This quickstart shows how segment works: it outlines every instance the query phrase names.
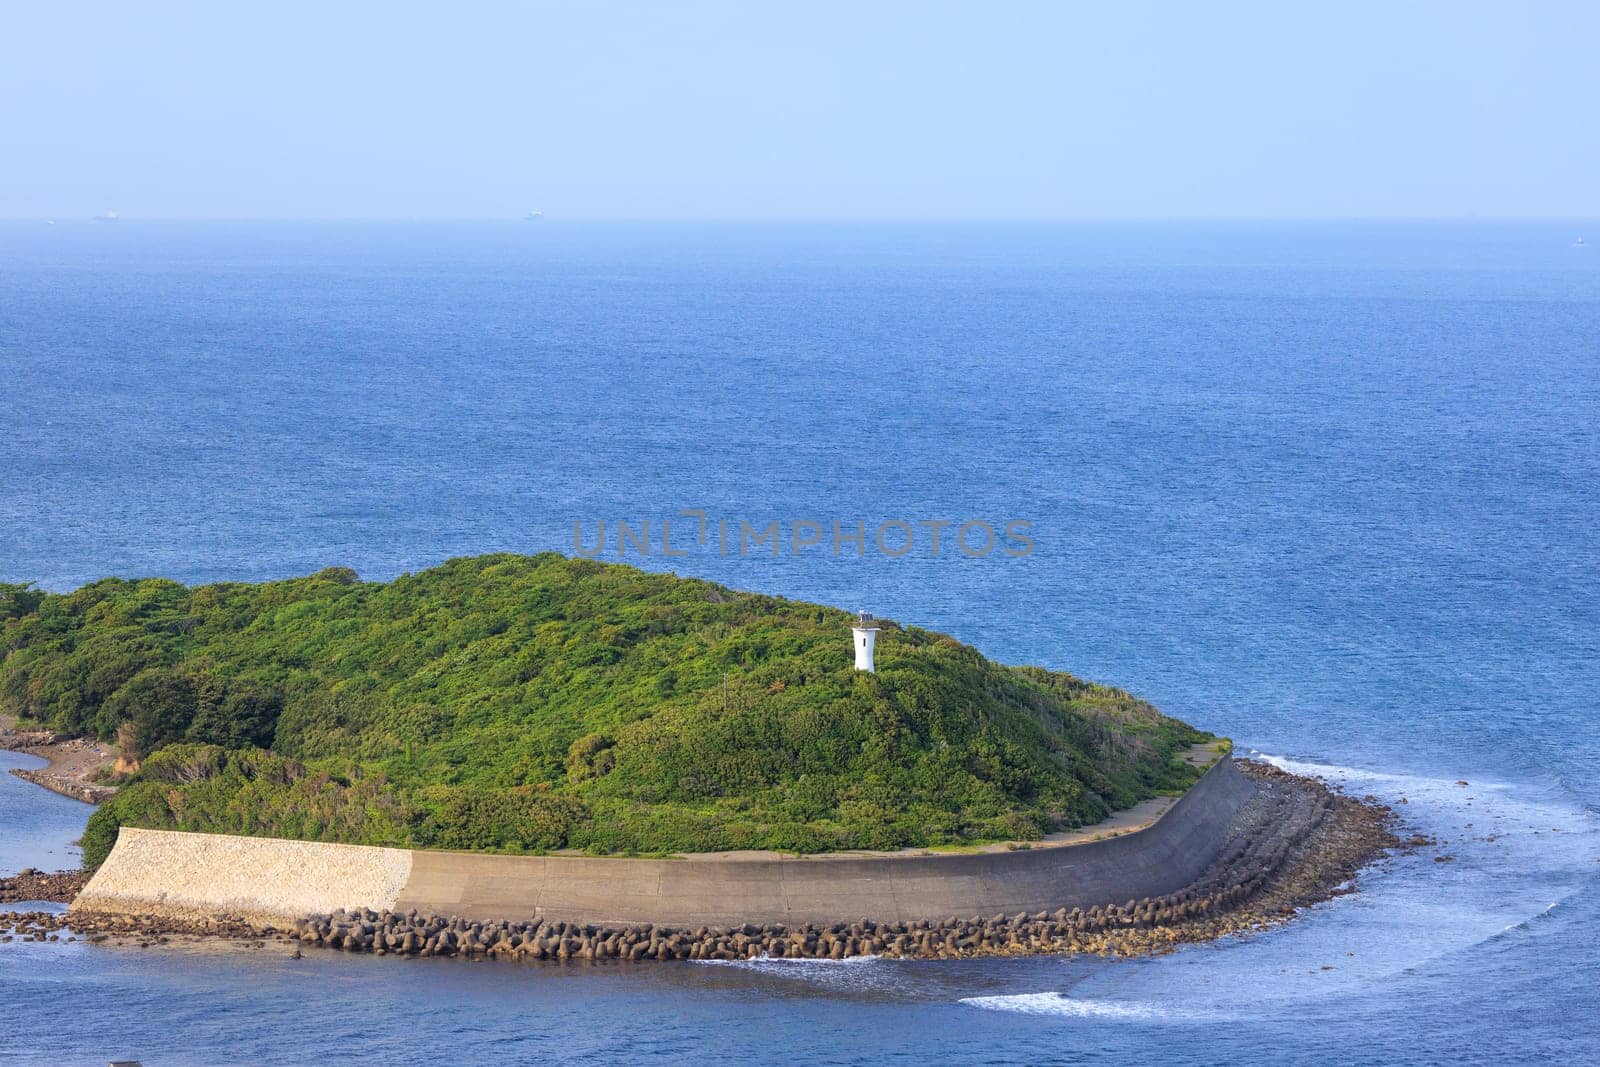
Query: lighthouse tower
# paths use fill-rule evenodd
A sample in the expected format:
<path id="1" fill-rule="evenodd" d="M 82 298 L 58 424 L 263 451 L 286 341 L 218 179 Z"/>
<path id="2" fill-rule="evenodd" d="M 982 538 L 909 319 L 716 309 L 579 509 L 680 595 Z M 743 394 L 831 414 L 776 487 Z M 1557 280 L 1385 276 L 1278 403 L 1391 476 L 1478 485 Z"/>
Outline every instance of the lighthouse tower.
<path id="1" fill-rule="evenodd" d="M 858 612 L 858 622 L 852 629 L 854 637 L 855 661 L 855 669 L 874 672 L 874 650 L 878 628 L 870 612 Z"/>

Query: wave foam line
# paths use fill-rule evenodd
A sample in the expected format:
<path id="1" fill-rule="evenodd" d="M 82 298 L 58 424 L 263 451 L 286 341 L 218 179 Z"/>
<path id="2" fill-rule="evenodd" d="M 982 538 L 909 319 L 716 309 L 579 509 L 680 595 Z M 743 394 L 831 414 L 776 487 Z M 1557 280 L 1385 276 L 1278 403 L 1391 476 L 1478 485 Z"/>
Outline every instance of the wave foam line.
<path id="1" fill-rule="evenodd" d="M 1022 994 L 979 996 L 959 999 L 959 1003 L 981 1009 L 1035 1015 L 1078 1018 L 1135 1019 L 1147 1021 L 1169 1017 L 1172 1013 L 1145 1003 L 1073 998 L 1058 992 L 1038 992 Z"/>

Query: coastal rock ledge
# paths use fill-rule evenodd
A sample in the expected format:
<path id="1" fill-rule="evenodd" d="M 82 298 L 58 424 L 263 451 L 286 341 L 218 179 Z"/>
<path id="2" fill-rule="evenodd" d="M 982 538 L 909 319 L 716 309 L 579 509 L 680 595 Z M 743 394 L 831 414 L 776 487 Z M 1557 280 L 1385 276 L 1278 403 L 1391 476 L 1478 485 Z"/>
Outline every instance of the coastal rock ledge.
<path id="1" fill-rule="evenodd" d="M 216 935 L 383 954 L 527 960 L 728 960 L 761 957 L 842 958 L 861 955 L 926 958 L 1070 951 L 1125 953 L 1155 951 L 1288 917 L 1300 906 L 1338 894 L 1359 866 L 1396 844 L 1388 810 L 1336 794 L 1319 782 L 1224 757 L 1154 825 L 1125 836 L 1073 845 L 1002 853 L 758 858 L 727 856 L 661 860 L 521 857 L 429 852 L 129 829 L 64 917 L 34 917 L 43 926 L 106 936 Z"/>

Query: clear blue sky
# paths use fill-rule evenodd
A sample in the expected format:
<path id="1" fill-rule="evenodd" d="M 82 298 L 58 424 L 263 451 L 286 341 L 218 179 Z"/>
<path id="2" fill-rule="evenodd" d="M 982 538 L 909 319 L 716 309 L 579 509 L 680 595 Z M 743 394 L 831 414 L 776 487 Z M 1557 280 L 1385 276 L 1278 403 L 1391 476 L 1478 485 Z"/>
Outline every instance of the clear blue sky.
<path id="1" fill-rule="evenodd" d="M 633 3 L 123 3 L 44 0 L 7 5 L 0 22 L 0 217 L 81 218 L 114 207 L 130 218 L 510 218 L 540 207 L 552 218 L 1595 217 L 1600 209 L 1600 2 L 1573 2 L 1189 3 L 689 2 Z"/>

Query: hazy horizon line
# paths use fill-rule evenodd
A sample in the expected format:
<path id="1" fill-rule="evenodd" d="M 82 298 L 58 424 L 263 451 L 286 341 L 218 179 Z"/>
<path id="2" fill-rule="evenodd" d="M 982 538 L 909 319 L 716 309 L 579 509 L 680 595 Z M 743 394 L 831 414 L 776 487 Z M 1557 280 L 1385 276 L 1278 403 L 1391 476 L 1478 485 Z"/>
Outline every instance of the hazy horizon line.
<path id="1" fill-rule="evenodd" d="M 893 215 L 762 215 L 734 216 L 650 215 L 555 215 L 531 219 L 515 215 L 314 215 L 204 216 L 119 215 L 113 220 L 100 215 L 54 214 L 0 215 L 0 223 L 71 224 L 97 225 L 120 224 L 257 223 L 507 224 L 533 228 L 574 223 L 639 224 L 805 224 L 834 225 L 877 224 L 1144 224 L 1271 223 L 1367 224 L 1382 223 L 1524 223 L 1577 224 L 1600 223 L 1600 213 L 1589 215 L 1113 215 L 1092 216 L 1036 215 L 897 216 Z"/>

